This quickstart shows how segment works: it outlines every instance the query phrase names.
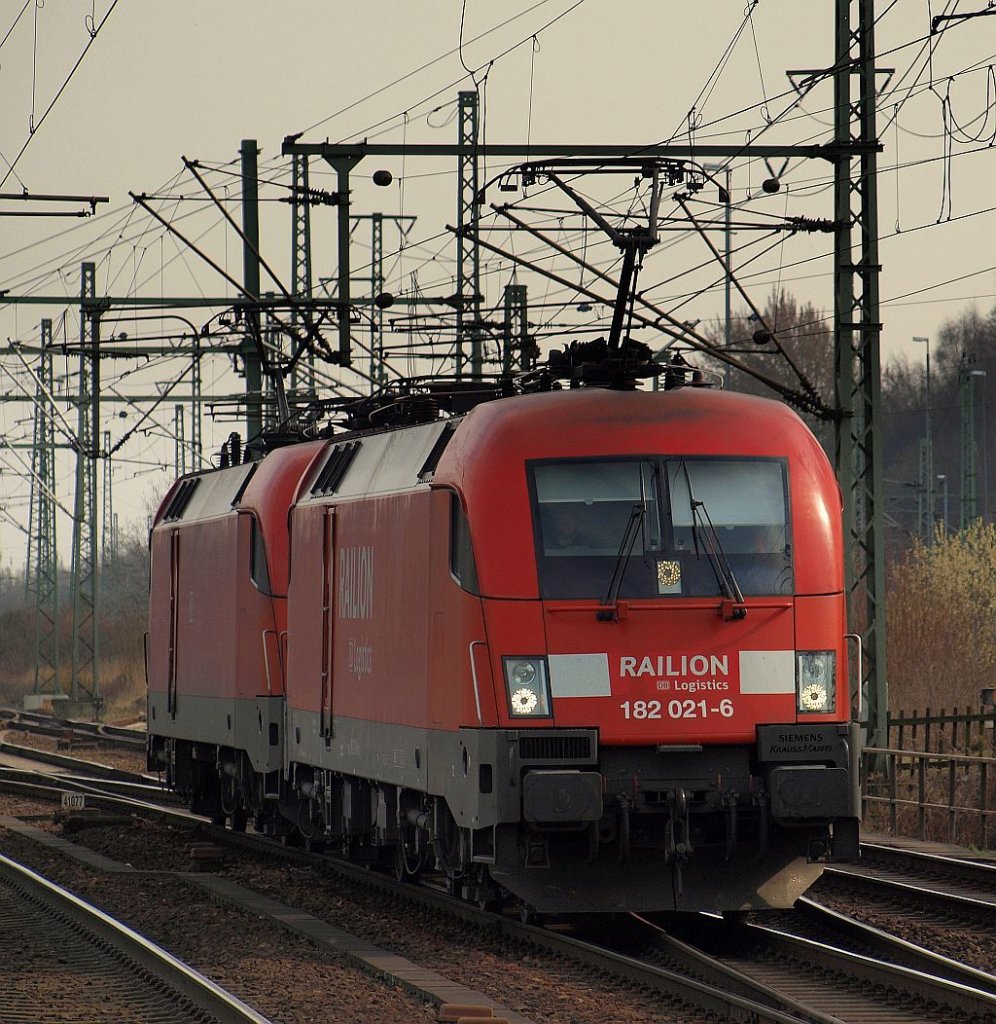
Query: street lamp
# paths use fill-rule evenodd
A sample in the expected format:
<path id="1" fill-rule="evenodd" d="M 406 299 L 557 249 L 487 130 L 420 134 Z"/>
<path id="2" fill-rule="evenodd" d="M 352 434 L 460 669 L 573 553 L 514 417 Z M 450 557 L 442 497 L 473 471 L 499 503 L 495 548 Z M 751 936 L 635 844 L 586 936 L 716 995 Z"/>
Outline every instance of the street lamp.
<path id="1" fill-rule="evenodd" d="M 923 476 L 926 489 L 926 539 L 928 546 L 932 545 L 933 539 L 934 497 L 934 481 L 932 451 L 931 407 L 930 340 L 925 337 L 913 337 L 913 343 L 923 343 L 926 347 L 925 380 L 925 415 L 926 447 L 925 464 Z"/>

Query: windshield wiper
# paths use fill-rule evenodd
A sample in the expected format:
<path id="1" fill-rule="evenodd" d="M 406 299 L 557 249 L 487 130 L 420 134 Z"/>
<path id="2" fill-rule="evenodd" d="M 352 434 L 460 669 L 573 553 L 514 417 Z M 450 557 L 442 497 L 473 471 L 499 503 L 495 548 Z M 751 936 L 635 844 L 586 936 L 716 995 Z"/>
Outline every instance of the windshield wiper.
<path id="1" fill-rule="evenodd" d="M 693 494 L 687 467 L 682 462 L 689 498 L 689 502 L 692 519 L 691 527 L 696 556 L 699 557 L 699 529 L 702 529 L 705 551 L 723 596 L 730 602 L 730 609 L 724 611 L 724 617 L 730 620 L 746 618 L 743 594 L 704 502 L 695 498 Z"/>
<path id="2" fill-rule="evenodd" d="M 633 506 L 621 540 L 607 594 L 601 603 L 602 607 L 596 613 L 596 621 L 612 621 L 618 618 L 616 606 L 623 579 L 635 542 L 647 513 L 647 503 L 645 497 L 641 502 Z"/>

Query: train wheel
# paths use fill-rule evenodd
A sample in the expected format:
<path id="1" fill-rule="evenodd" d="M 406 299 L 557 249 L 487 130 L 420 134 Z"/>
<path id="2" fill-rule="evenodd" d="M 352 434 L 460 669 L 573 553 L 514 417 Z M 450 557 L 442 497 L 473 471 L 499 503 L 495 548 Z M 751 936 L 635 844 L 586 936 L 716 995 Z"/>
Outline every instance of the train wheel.
<path id="1" fill-rule="evenodd" d="M 324 817 L 321 810 L 315 802 L 309 799 L 302 800 L 298 807 L 297 824 L 297 829 L 303 840 L 305 848 L 310 852 L 324 852 L 326 845 L 324 821 Z"/>
<path id="2" fill-rule="evenodd" d="M 241 832 L 246 830 L 246 815 L 239 798 L 239 785 L 234 776 L 226 775 L 219 778 L 218 789 L 219 801 L 221 812 L 221 820 L 217 823 L 213 817 L 212 822 L 223 825 L 229 823 L 233 831 Z"/>

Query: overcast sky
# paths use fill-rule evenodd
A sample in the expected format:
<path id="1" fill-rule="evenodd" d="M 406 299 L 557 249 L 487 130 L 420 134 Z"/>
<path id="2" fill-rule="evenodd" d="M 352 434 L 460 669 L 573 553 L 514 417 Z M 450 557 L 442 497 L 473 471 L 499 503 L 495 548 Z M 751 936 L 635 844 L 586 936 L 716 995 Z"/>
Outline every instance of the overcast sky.
<path id="1" fill-rule="evenodd" d="M 216 192 L 236 203 L 239 140 L 259 140 L 264 214 L 262 250 L 289 281 L 289 219 L 285 198 L 289 164 L 279 156 L 283 137 L 301 132 L 303 141 L 455 142 L 455 93 L 478 86 L 482 100 L 486 142 L 643 145 L 661 142 L 737 145 L 749 139 L 787 144 L 828 141 L 832 134 L 832 85 L 829 78 L 801 100 L 791 91 L 786 70 L 826 68 L 833 60 L 833 0 L 760 0 L 746 21 L 744 1 L 517 0 L 509 4 L 317 2 L 94 0 L 13 1 L 0 7 L 0 168 L 16 163 L 0 191 L 109 196 L 92 220 L 2 217 L 0 288 L 15 294 L 78 295 L 80 260 L 97 261 L 99 294 L 234 295 L 234 290 L 133 205 L 127 192 L 157 194 L 162 209 L 236 277 L 242 272 L 239 242 L 182 167 L 181 156 L 204 162 Z M 884 355 L 923 359 L 912 336 L 935 337 L 942 323 L 971 308 L 993 308 L 992 185 L 996 90 L 989 67 L 996 52 L 996 17 L 944 23 L 946 30 L 930 37 L 931 15 L 984 9 L 984 1 L 879 0 L 877 38 L 881 87 L 880 216 Z M 397 255 L 397 233 L 384 235 L 390 291 L 452 292 L 452 240 L 444 229 L 456 216 L 455 168 L 436 160 L 381 161 L 396 177 L 390 189 L 375 189 L 368 177 L 378 167 L 366 160 L 354 177 L 353 212 L 418 216 L 404 253 Z M 713 321 L 723 313 L 722 289 L 705 287 L 721 276 L 699 237 L 670 237 L 652 254 L 641 280 L 679 319 Z M 745 219 L 833 216 L 829 163 L 797 160 L 784 169 L 781 191 L 770 197 L 759 190 L 763 178 L 783 167 L 732 162 L 733 201 Z M 831 313 L 831 235 L 797 235 L 769 248 L 741 278 L 759 305 L 778 286 Z M 140 516 L 149 492 L 168 482 L 170 405 L 126 447 L 115 473 L 115 506 L 124 520 Z M 36 342 L 42 315 L 62 323 L 62 307 L 0 306 L 4 339 Z M 578 315 L 569 292 L 531 279 L 530 294 L 542 323 Z M 0 499 L 10 518 L 27 521 L 27 489 L 10 457 L 0 464 Z M 316 278 L 334 272 L 334 210 L 319 207 L 314 214 Z M 586 193 L 622 212 L 637 196 L 617 180 L 584 182 Z M 121 393 L 173 377 L 174 369 L 161 365 L 119 380 L 125 366 L 106 373 Z M 30 413 L 6 403 L 3 428 L 7 439 L 30 438 Z M 19 565 L 21 537 L 10 527 L 0 530 L 0 565 Z M 498 304 L 509 268 L 488 263 L 486 304 Z M 205 422 L 205 434 L 213 446 L 233 425 Z M 71 504 L 69 465 L 60 467 L 60 499 Z M 592 241 L 591 258 L 611 263 L 612 249 Z M 138 416 L 101 424 L 118 437 Z M 79 331 L 70 300 L 64 331 L 71 340 Z M 363 267 L 366 229 L 358 229 L 355 264 Z M 316 165 L 312 184 L 331 189 L 334 181 Z M 232 388 L 221 365 L 206 385 Z M 0 214 L 24 209 L 24 204 L 1 201 Z M 139 329 L 123 322 L 109 327 L 136 336 Z M 493 188 L 488 202 L 509 201 Z"/>

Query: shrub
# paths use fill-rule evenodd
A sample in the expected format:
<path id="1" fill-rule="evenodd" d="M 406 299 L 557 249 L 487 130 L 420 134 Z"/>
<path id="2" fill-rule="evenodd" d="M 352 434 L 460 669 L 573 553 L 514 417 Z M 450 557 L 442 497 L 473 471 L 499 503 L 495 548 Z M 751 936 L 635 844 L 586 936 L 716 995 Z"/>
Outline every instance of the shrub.
<path id="1" fill-rule="evenodd" d="M 939 531 L 930 547 L 918 540 L 891 569 L 887 600 L 887 655 L 891 708 L 912 709 L 970 708 L 978 705 L 980 688 L 996 686 L 996 526 L 978 521 L 958 533 L 946 535 Z"/>

